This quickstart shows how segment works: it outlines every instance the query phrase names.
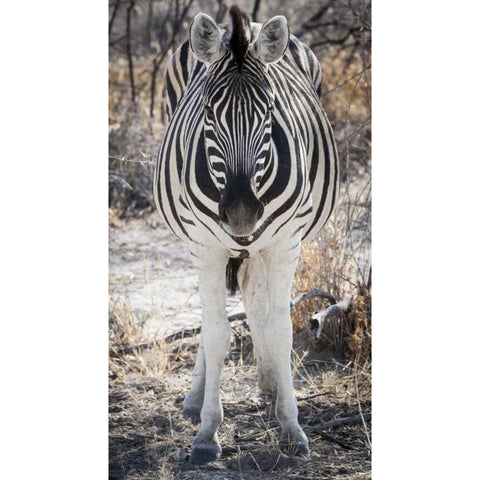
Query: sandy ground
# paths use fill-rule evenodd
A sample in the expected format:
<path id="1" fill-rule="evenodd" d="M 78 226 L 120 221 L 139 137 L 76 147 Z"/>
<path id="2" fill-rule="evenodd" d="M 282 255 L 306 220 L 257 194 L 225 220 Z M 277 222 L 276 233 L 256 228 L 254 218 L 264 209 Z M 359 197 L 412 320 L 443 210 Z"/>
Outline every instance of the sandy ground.
<path id="1" fill-rule="evenodd" d="M 112 297 L 128 298 L 132 311 L 145 322 L 145 329 L 155 336 L 164 336 L 187 328 L 199 326 L 201 322 L 201 308 L 198 290 L 198 279 L 190 261 L 190 256 L 184 245 L 172 235 L 154 213 L 147 219 L 118 222 L 110 226 L 109 245 L 110 249 L 109 258 L 110 286 Z M 239 296 L 228 299 L 227 306 L 229 313 L 234 313 L 243 309 Z"/>

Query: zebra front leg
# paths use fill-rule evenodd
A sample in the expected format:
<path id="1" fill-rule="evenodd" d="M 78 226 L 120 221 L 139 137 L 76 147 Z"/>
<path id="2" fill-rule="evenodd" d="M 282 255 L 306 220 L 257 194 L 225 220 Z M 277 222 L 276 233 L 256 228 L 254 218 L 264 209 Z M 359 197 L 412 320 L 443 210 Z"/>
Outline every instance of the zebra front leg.
<path id="1" fill-rule="evenodd" d="M 290 250 L 286 252 L 265 252 L 266 266 L 267 291 L 269 306 L 267 318 L 264 328 L 265 350 L 264 354 L 269 360 L 268 368 L 272 373 L 276 387 L 277 394 L 275 411 L 282 428 L 280 442 L 281 448 L 287 453 L 298 454 L 309 457 L 308 440 L 298 422 L 298 410 L 294 393 L 291 371 L 291 356 L 293 332 L 290 316 L 290 296 L 294 273 L 298 260 L 299 246 L 298 249 Z"/>
<path id="2" fill-rule="evenodd" d="M 205 382 L 205 356 L 202 337 L 202 332 L 200 338 L 196 361 L 192 375 L 191 384 L 191 388 L 184 401 L 183 406 L 183 415 L 187 418 L 189 418 L 194 425 L 200 423 L 200 415 L 204 400 Z"/>
<path id="3" fill-rule="evenodd" d="M 223 362 L 230 343 L 230 327 L 226 312 L 226 275 L 225 275 L 227 259 L 220 258 L 207 251 L 197 252 L 195 263 L 198 269 L 201 301 L 203 310 L 202 331 L 202 341 L 205 366 L 203 405 L 200 413 L 201 427 L 192 444 L 190 463 L 201 464 L 220 458 L 221 448 L 217 438 L 217 430 L 223 420 L 223 410 L 220 398 L 220 378 Z M 201 373 L 201 362 L 198 369 Z M 196 389 L 197 394 L 202 390 Z"/>

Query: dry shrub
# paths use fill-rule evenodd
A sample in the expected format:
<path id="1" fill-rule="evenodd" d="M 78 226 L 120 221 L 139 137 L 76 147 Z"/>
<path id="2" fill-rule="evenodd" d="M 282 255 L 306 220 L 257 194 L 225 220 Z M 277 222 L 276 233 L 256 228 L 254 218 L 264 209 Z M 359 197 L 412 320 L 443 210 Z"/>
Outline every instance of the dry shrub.
<path id="1" fill-rule="evenodd" d="M 334 124 L 345 121 L 346 113 L 348 109 L 348 121 L 354 123 L 363 121 L 370 116 L 369 87 L 371 82 L 370 75 L 371 70 L 365 64 L 365 60 L 358 52 L 351 56 L 346 50 L 331 49 L 323 53 L 320 59 L 322 67 L 322 104 L 330 119 Z"/>
<path id="2" fill-rule="evenodd" d="M 337 141 L 342 182 L 342 191 L 335 213 L 317 238 L 303 245 L 294 283 L 294 296 L 318 287 L 325 290 L 339 301 L 345 293 L 352 295 L 352 303 L 346 319 L 337 318 L 327 322 L 318 341 L 318 348 L 328 350 L 353 361 L 368 362 L 371 354 L 370 348 L 371 326 L 370 297 L 370 119 L 371 112 L 370 93 L 371 80 L 369 32 L 364 32 L 362 48 L 350 49 L 340 46 L 327 46 L 316 53 L 323 68 L 322 83 L 322 104 L 332 124 Z M 310 319 L 313 313 L 328 306 L 328 302 L 318 298 L 310 298 L 298 305 L 291 316 L 296 333 L 310 327 Z"/>
<path id="3" fill-rule="evenodd" d="M 149 343 L 153 341 L 153 336 L 145 333 L 143 320 L 139 318 L 132 310 L 127 297 L 121 299 L 110 296 L 109 317 L 109 342 L 110 346 L 109 365 L 109 374 L 112 381 L 124 382 L 128 374 L 139 374 L 147 378 L 157 379 L 166 371 L 168 362 L 165 344 L 161 342 L 155 341 L 148 348 L 134 349 L 125 353 L 125 349 Z"/>
<path id="4" fill-rule="evenodd" d="M 293 294 L 297 295 L 316 288 L 326 290 L 339 301 L 346 292 L 353 297 L 351 306 L 345 319 L 338 318 L 327 321 L 318 340 L 318 348 L 330 350 L 346 358 L 367 361 L 370 357 L 371 316 L 370 297 L 370 191 L 368 182 L 359 182 L 358 186 L 353 184 L 350 191 L 344 189 L 336 212 L 317 238 L 303 245 L 294 283 Z M 310 327 L 310 319 L 313 313 L 328 306 L 328 301 L 313 297 L 297 305 L 292 315 L 294 330 L 298 332 Z"/>
<path id="5" fill-rule="evenodd" d="M 368 363 L 371 359 L 371 299 L 370 292 L 365 288 L 360 288 L 358 294 L 353 298 L 352 307 L 347 316 L 347 320 L 349 325 L 349 333 L 345 339 L 346 344 L 350 357 L 355 359 L 362 364 Z"/>
<path id="6" fill-rule="evenodd" d="M 160 145 L 164 130 L 164 126 L 160 120 L 159 110 L 161 101 L 157 94 L 157 107 L 152 118 L 149 111 L 150 101 L 149 94 L 151 75 L 148 59 L 138 62 L 134 72 L 136 91 L 136 102 L 132 104 L 130 91 L 128 66 L 125 59 L 118 58 L 110 63 L 109 76 L 109 206 L 121 209 L 121 218 L 136 217 L 154 210 L 152 187 L 153 169 L 155 162 L 156 153 Z M 161 83 L 157 82 L 157 88 L 161 88 Z"/>
<path id="7" fill-rule="evenodd" d="M 120 228 L 125 226 L 126 222 L 125 218 L 121 218 L 121 211 L 115 208 L 109 208 L 108 212 L 109 220 L 109 227 L 116 228 Z"/>

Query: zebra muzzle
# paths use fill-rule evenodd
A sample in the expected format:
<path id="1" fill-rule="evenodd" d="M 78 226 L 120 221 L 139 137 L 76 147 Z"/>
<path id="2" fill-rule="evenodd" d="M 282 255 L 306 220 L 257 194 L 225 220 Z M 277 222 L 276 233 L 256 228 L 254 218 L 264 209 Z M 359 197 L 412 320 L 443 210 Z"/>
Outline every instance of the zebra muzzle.
<path id="1" fill-rule="evenodd" d="M 221 227 L 229 234 L 235 236 L 246 236 L 250 235 L 255 231 L 257 223 L 264 213 L 264 206 L 251 190 L 244 192 L 229 192 L 222 194 L 219 206 L 219 217 Z"/>

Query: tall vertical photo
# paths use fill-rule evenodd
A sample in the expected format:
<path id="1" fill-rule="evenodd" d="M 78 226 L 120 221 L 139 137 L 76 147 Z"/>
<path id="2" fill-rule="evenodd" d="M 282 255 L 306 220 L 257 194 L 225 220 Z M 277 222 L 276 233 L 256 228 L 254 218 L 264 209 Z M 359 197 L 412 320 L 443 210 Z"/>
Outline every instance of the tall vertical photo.
<path id="1" fill-rule="evenodd" d="M 314 0 L 109 0 L 109 319 L 109 476 L 110 480 L 294 478 L 292 479 L 371 479 L 371 284 L 371 0 Z"/>

